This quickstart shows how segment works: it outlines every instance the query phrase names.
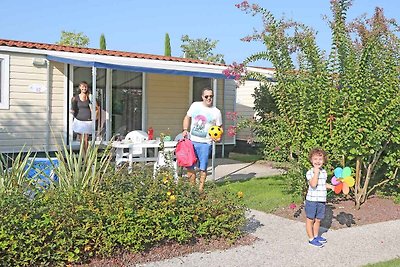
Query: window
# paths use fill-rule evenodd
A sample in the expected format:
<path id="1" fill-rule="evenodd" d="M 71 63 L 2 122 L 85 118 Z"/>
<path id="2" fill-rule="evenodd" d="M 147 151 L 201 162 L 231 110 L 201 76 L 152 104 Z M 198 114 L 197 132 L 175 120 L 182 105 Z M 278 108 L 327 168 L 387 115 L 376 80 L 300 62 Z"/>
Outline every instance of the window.
<path id="1" fill-rule="evenodd" d="M 142 95 L 143 73 L 118 70 L 113 70 L 109 72 L 105 69 L 97 68 L 96 71 L 96 102 L 99 106 L 98 120 L 96 123 L 96 138 L 99 137 L 106 141 L 106 132 L 109 132 L 111 136 L 119 135 L 123 137 L 129 132 L 133 130 L 142 130 L 142 103 L 143 99 Z M 74 66 L 72 76 L 73 86 L 70 90 L 69 104 L 70 106 L 72 96 L 78 93 L 79 82 L 84 81 L 89 82 L 89 89 L 92 89 L 92 68 Z M 70 142 L 77 142 L 77 136 L 72 130 L 72 115 L 70 121 L 69 132 Z M 111 103 L 106 103 L 106 99 L 108 99 Z M 108 93 L 112 95 L 107 96 Z M 109 111 L 107 105 L 109 104 Z"/>
<path id="2" fill-rule="evenodd" d="M 99 119 L 96 123 L 96 137 L 100 137 L 104 138 L 105 132 L 105 121 L 106 117 L 105 112 L 105 99 L 106 77 L 106 69 L 97 68 L 96 71 L 97 75 L 96 76 L 96 95 L 97 93 L 96 103 L 99 104 L 97 118 Z M 92 93 L 92 69 L 85 67 L 79 67 L 73 66 L 73 93 L 74 97 L 80 93 L 79 86 L 80 82 L 85 81 L 88 83 L 89 89 L 89 93 Z M 76 133 L 72 133 L 72 141 L 78 141 Z M 68 104 L 71 105 L 71 99 Z"/>
<path id="3" fill-rule="evenodd" d="M 202 90 L 206 87 L 208 87 L 212 89 L 212 79 L 206 78 L 194 77 L 193 80 L 193 102 L 196 101 L 202 101 Z"/>
<path id="4" fill-rule="evenodd" d="M 9 56 L 0 54 L 0 109 L 9 109 Z"/>
<path id="5" fill-rule="evenodd" d="M 135 130 L 142 130 L 142 96 L 143 90 L 142 88 L 143 74 L 138 72 L 131 72 L 119 70 L 114 70 L 112 76 L 112 131 L 113 135 L 119 134 L 124 137 L 129 132 Z"/>

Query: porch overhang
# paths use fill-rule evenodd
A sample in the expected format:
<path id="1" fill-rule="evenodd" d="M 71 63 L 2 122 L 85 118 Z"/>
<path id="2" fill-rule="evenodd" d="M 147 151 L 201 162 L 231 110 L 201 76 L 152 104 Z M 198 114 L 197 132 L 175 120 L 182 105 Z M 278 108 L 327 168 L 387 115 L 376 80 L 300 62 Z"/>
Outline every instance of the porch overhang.
<path id="1" fill-rule="evenodd" d="M 206 67 L 199 67 L 199 64 L 170 64 L 163 62 L 149 62 L 150 60 L 146 62 L 137 60 L 130 60 L 125 58 L 121 59 L 115 58 L 110 59 L 94 60 L 71 57 L 63 57 L 51 55 L 47 55 L 47 60 L 57 62 L 83 67 L 92 67 L 127 71 L 138 72 L 172 75 L 188 76 L 218 79 L 230 79 L 221 72 L 227 67 L 221 66 L 212 66 L 206 65 Z"/>

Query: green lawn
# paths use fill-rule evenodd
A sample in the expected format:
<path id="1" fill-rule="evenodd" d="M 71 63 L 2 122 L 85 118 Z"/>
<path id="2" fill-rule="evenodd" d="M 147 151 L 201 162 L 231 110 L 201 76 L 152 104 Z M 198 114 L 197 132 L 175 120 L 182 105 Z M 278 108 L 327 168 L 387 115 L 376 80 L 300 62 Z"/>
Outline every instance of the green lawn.
<path id="1" fill-rule="evenodd" d="M 400 266 L 400 258 L 396 258 L 398 259 L 394 259 L 389 261 L 377 263 L 375 264 L 370 264 L 364 266 L 366 267 L 395 267 Z"/>
<path id="2" fill-rule="evenodd" d="M 245 181 L 228 182 L 218 183 L 218 186 L 223 190 L 227 190 L 235 194 L 239 192 L 243 192 L 243 199 L 244 203 L 248 208 L 266 212 L 271 212 L 280 207 L 287 206 L 294 202 L 300 202 L 301 198 L 295 199 L 290 195 L 285 192 L 285 188 L 287 188 L 287 184 L 284 175 L 275 176 L 262 178 L 258 178 Z M 246 154 L 231 152 L 228 158 L 248 163 L 257 161 L 262 159 L 261 155 Z"/>
<path id="3" fill-rule="evenodd" d="M 290 203 L 295 202 L 301 201 L 301 199 L 295 199 L 291 196 L 285 192 L 286 184 L 284 175 L 278 175 L 280 176 L 275 176 L 263 178 L 258 178 L 245 181 L 229 182 L 222 183 L 217 185 L 223 190 L 227 190 L 235 194 L 239 192 L 243 192 L 243 200 L 245 205 L 249 208 L 254 209 L 265 212 L 273 212 L 276 208 L 290 205 Z"/>

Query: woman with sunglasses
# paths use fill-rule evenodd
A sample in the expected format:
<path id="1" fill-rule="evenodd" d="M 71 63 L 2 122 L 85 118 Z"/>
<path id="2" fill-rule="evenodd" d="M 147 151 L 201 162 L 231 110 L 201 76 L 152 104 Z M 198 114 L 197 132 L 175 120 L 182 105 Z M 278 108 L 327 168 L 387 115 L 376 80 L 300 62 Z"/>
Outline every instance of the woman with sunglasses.
<path id="1" fill-rule="evenodd" d="M 194 102 L 192 103 L 183 120 L 183 130 L 182 135 L 184 138 L 189 136 L 193 144 L 196 155 L 198 160 L 196 164 L 187 168 L 187 173 L 189 181 L 194 185 L 196 184 L 196 178 L 195 165 L 198 165 L 200 172 L 199 187 L 199 191 L 203 192 L 205 182 L 207 175 L 208 160 L 212 145 L 212 141 L 220 141 L 220 139 L 216 140 L 211 139 L 208 134 L 209 128 L 213 126 L 222 126 L 222 118 L 220 110 L 213 106 L 213 90 L 207 87 L 202 90 L 202 101 Z M 189 134 L 189 128 L 190 130 L 190 135 Z"/>

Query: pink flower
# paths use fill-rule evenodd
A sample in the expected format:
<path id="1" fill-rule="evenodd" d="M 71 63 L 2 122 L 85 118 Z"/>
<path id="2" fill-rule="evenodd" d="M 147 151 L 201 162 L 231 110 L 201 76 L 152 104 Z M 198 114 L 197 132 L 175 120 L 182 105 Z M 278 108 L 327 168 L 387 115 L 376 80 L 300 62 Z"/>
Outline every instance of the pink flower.
<path id="1" fill-rule="evenodd" d="M 241 9 L 242 10 L 247 10 L 245 9 L 249 8 L 249 3 L 246 1 L 244 1 L 238 4 L 235 4 L 236 7 Z"/>
<path id="2" fill-rule="evenodd" d="M 228 112 L 226 113 L 227 119 L 234 121 L 236 121 L 238 117 L 237 112 Z"/>
<path id="3" fill-rule="evenodd" d="M 224 71 L 223 69 L 223 74 L 226 76 L 230 76 L 230 70 L 229 69 L 225 69 Z"/>
<path id="4" fill-rule="evenodd" d="M 228 68 L 221 72 L 228 78 L 233 78 L 236 80 L 240 80 L 241 77 L 246 75 L 247 73 L 247 71 L 244 65 L 245 64 L 239 64 L 235 62 L 232 63 L 232 64 L 228 66 Z"/>
<path id="5" fill-rule="evenodd" d="M 290 209 L 295 209 L 297 207 L 295 203 L 291 203 L 289 206 Z"/>
<path id="6" fill-rule="evenodd" d="M 249 42 L 253 40 L 253 37 L 251 36 L 247 36 L 240 39 L 245 42 Z"/>
<path id="7" fill-rule="evenodd" d="M 255 12 L 256 11 L 259 9 L 259 5 L 257 4 L 252 4 L 252 8 Z"/>
<path id="8" fill-rule="evenodd" d="M 230 126 L 229 125 L 228 130 L 227 132 L 228 136 L 232 137 L 236 135 L 236 127 L 234 126 Z"/>

